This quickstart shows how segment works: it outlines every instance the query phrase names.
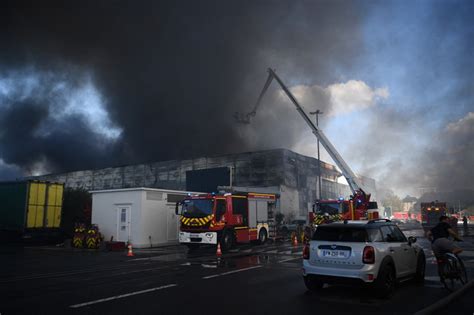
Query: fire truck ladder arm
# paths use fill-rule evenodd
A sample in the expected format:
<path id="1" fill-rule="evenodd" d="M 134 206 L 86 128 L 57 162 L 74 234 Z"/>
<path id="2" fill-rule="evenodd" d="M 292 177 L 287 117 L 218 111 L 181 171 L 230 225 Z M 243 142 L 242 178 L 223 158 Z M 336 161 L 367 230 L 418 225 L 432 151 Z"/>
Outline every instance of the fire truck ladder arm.
<path id="1" fill-rule="evenodd" d="M 244 116 L 240 116 L 236 113 L 236 120 L 243 123 L 250 123 L 250 118 L 256 115 L 257 109 L 258 109 L 262 99 L 273 79 L 274 78 L 279 84 L 283 90 L 295 106 L 297 110 L 302 117 L 312 130 L 313 134 L 318 138 L 320 142 L 339 168 L 346 179 L 352 192 L 354 193 L 361 190 L 356 176 L 322 131 L 313 123 L 295 97 L 278 76 L 272 68 L 268 68 L 269 75 L 262 91 L 259 96 L 255 106 L 254 106 L 253 110 Z"/>

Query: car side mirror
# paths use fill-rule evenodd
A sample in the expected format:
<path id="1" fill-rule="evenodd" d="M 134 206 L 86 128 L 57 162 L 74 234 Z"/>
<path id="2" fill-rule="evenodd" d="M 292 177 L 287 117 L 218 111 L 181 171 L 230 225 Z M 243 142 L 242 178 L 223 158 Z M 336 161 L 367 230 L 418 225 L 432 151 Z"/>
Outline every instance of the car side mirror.
<path id="1" fill-rule="evenodd" d="M 410 245 L 416 242 L 417 240 L 417 238 L 413 236 L 409 236 L 408 239 L 408 244 Z"/>
<path id="2" fill-rule="evenodd" d="M 179 213 L 179 206 L 180 202 L 176 202 L 175 209 L 175 214 L 178 215 Z"/>

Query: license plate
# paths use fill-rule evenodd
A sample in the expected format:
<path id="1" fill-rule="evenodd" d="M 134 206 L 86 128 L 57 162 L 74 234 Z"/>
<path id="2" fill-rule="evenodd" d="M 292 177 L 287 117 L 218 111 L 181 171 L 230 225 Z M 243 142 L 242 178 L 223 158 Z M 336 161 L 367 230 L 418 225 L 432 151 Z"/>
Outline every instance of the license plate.
<path id="1" fill-rule="evenodd" d="M 198 238 L 201 236 L 198 234 L 190 234 L 190 238 Z"/>
<path id="2" fill-rule="evenodd" d="M 323 257 L 334 258 L 346 258 L 349 256 L 349 252 L 348 251 L 340 250 L 322 250 L 322 255 Z"/>

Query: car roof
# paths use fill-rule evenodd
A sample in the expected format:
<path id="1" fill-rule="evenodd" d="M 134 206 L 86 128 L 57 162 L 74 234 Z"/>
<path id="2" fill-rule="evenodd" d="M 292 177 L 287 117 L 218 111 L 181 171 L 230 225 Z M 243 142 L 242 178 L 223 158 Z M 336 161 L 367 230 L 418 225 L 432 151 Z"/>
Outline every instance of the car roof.
<path id="1" fill-rule="evenodd" d="M 395 225 L 394 223 L 389 220 L 385 219 L 377 219 L 375 220 L 346 220 L 343 222 L 335 222 L 322 225 L 324 226 L 337 228 L 338 227 L 378 227 L 382 225 Z"/>

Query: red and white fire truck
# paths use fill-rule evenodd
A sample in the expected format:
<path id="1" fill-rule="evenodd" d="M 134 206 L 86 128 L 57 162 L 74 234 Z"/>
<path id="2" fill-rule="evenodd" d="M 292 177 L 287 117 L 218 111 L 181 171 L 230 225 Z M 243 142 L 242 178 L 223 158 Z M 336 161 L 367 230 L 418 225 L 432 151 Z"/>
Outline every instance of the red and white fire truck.
<path id="1" fill-rule="evenodd" d="M 191 248 L 197 247 L 201 244 L 216 244 L 220 243 L 223 251 L 227 251 L 236 243 L 247 243 L 253 241 L 264 243 L 268 238 L 276 202 L 277 196 L 273 194 L 266 194 L 245 192 L 241 193 L 237 192 L 231 193 L 205 194 L 188 195 L 182 202 L 177 203 L 176 208 L 176 213 L 180 215 L 180 222 L 179 243 L 186 244 Z"/>
<path id="2" fill-rule="evenodd" d="M 267 80 L 252 111 L 245 115 L 235 113 L 235 118 L 242 123 L 250 123 L 250 119 L 255 115 L 263 97 L 274 78 L 277 81 L 287 95 L 319 141 L 337 165 L 346 179 L 353 195 L 347 200 L 318 200 L 313 207 L 313 212 L 309 214 L 309 222 L 317 225 L 328 221 L 332 221 L 344 219 L 352 220 L 369 219 L 375 219 L 379 217 L 376 202 L 370 201 L 371 194 L 364 193 L 357 177 L 319 127 L 312 122 L 302 107 L 291 92 L 277 75 L 273 69 L 269 68 Z"/>
<path id="3" fill-rule="evenodd" d="M 322 224 L 328 221 L 328 222 L 343 220 L 358 220 L 375 219 L 379 217 L 378 214 L 377 203 L 370 200 L 370 194 L 367 194 L 360 188 L 352 193 L 355 193 L 348 199 L 341 198 L 337 200 L 318 200 L 315 204 L 312 212 L 309 213 L 309 221 L 316 225 Z"/>
<path id="4" fill-rule="evenodd" d="M 449 214 L 446 202 L 440 202 L 437 201 L 433 202 L 422 202 L 420 205 L 420 209 L 423 229 L 430 229 L 439 223 L 439 217 L 449 215 Z"/>

